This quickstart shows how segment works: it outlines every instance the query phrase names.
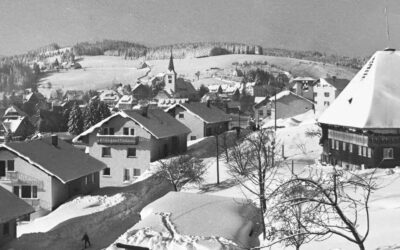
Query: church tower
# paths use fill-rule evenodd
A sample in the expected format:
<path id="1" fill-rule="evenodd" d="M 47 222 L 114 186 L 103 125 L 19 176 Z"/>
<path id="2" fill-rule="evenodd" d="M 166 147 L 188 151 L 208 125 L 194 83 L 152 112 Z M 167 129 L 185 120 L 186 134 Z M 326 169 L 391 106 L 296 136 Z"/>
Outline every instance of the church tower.
<path id="1" fill-rule="evenodd" d="M 165 85 L 165 89 L 169 92 L 175 93 L 176 91 L 176 83 L 177 73 L 175 72 L 173 60 L 172 50 L 171 48 L 171 53 L 168 68 L 167 74 L 166 72 L 165 76 L 165 80 L 164 78 Z"/>

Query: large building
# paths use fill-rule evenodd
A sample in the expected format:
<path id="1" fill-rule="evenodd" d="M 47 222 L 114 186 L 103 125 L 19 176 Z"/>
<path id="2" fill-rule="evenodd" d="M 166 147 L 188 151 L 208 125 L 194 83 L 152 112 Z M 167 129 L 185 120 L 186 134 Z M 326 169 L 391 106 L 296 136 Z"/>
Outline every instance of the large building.
<path id="1" fill-rule="evenodd" d="M 321 116 L 318 120 L 322 128 L 322 135 L 321 142 L 323 146 L 322 160 L 329 163 L 354 168 L 389 167 L 400 166 L 400 112 L 400 90 L 398 82 L 400 78 L 400 52 L 390 49 L 376 52 L 356 75 L 333 103 Z"/>
<path id="2" fill-rule="evenodd" d="M 177 119 L 180 122 L 187 126 L 191 131 L 189 135 L 188 139 L 193 140 L 222 133 L 229 129 L 230 116 L 228 115 L 222 110 L 213 105 L 210 104 L 210 102 L 205 103 L 193 102 L 183 103 L 177 104 L 168 109 L 167 108 L 167 112 Z"/>
<path id="3" fill-rule="evenodd" d="M 122 186 L 130 183 L 148 169 L 150 162 L 163 158 L 170 155 L 179 154 L 185 152 L 187 148 L 187 136 L 191 130 L 160 109 L 149 109 L 145 107 L 140 110 L 126 110 L 116 113 L 90 128 L 74 138 L 73 142 L 82 142 L 86 147 L 86 152 L 93 157 L 106 164 L 107 168 L 103 170 L 100 179 L 100 186 Z"/>
<path id="4" fill-rule="evenodd" d="M 59 140 L 57 136 L 51 136 L 20 142 L 11 142 L 0 145 L 0 185 L 34 207 L 36 211 L 50 211 L 52 210 L 73 196 L 82 194 L 86 194 L 99 188 L 99 172 L 106 167 L 103 163 L 89 156 L 69 143 Z"/>
<path id="5" fill-rule="evenodd" d="M 16 238 L 17 234 L 17 227 L 16 223 L 19 218 L 27 216 L 35 211 L 33 208 L 25 202 L 21 200 L 13 194 L 0 186 L 0 244 L 0 248 L 5 244 L 10 241 Z"/>

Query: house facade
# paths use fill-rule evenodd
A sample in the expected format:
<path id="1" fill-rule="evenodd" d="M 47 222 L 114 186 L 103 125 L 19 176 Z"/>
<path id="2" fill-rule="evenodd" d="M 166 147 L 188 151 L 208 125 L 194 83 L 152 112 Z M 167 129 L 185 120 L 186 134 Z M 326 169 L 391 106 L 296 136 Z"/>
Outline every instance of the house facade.
<path id="1" fill-rule="evenodd" d="M 316 79 L 309 77 L 297 77 L 292 80 L 291 85 L 294 91 L 294 93 L 305 98 L 310 99 L 308 100 L 313 100 L 314 96 L 314 91 L 313 89 L 314 83 L 316 80 Z"/>
<path id="2" fill-rule="evenodd" d="M 35 211 L 33 208 L 8 191 L 0 186 L 0 244 L 0 248 L 7 243 L 11 241 L 17 237 L 17 227 L 16 223 L 19 218 L 28 216 Z"/>
<path id="3" fill-rule="evenodd" d="M 52 136 L 23 142 L 12 142 L 0 145 L 0 186 L 13 193 L 32 206 L 37 212 L 46 211 L 50 211 L 57 207 L 71 197 L 76 195 L 89 193 L 99 188 L 99 172 L 107 166 L 82 152 L 69 143 L 59 140 L 56 136 Z"/>
<path id="4" fill-rule="evenodd" d="M 191 102 L 185 103 L 177 104 L 166 110 L 168 113 L 180 122 L 187 126 L 191 131 L 188 137 L 189 140 L 193 140 L 222 133 L 228 130 L 229 128 L 230 117 L 223 111 L 215 106 L 210 104 L 210 102 L 206 103 Z"/>
<path id="5" fill-rule="evenodd" d="M 316 110 L 320 111 L 324 111 L 326 108 L 330 106 L 337 97 L 343 90 L 346 87 L 349 82 L 347 79 L 338 79 L 335 77 L 331 77 L 333 78 L 321 78 L 316 81 L 313 86 L 314 97 L 315 105 Z"/>
<path id="6" fill-rule="evenodd" d="M 120 186 L 129 184 L 149 168 L 149 163 L 171 155 L 183 153 L 187 150 L 187 135 L 191 132 L 188 128 L 174 119 L 163 111 L 158 109 L 150 109 L 144 108 L 141 110 L 127 110 L 121 111 L 107 118 L 76 137 L 73 142 L 82 141 L 86 146 L 86 152 L 91 156 L 106 164 L 107 168 L 103 170 L 100 176 L 100 186 Z"/>
<path id="7" fill-rule="evenodd" d="M 377 51 L 356 75 L 333 103 L 325 111 L 318 120 L 322 129 L 321 143 L 323 147 L 321 158 L 323 162 L 348 168 L 382 168 L 400 166 L 400 116 L 397 111 L 400 107 L 398 81 L 400 74 L 397 69 L 400 65 L 400 52 L 390 49 L 382 51 Z"/>

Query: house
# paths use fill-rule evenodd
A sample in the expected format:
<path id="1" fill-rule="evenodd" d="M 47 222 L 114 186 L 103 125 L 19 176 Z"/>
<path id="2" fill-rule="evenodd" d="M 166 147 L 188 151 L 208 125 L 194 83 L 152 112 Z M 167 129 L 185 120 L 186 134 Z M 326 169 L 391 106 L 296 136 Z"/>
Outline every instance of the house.
<path id="1" fill-rule="evenodd" d="M 313 89 L 314 95 L 314 99 L 316 110 L 321 111 L 325 110 L 332 103 L 348 84 L 350 80 L 344 79 L 339 79 L 335 77 L 331 77 L 333 78 L 321 78 L 314 82 Z"/>
<path id="2" fill-rule="evenodd" d="M 209 103 L 190 102 L 188 103 L 183 103 L 177 104 L 166 110 L 167 112 L 190 129 L 191 131 L 188 138 L 191 140 L 195 140 L 204 137 L 222 133 L 229 129 L 229 124 L 230 118 L 224 111 Z"/>
<path id="3" fill-rule="evenodd" d="M 99 188 L 99 172 L 106 167 L 103 163 L 75 148 L 72 144 L 59 140 L 57 136 L 49 136 L 38 139 L 20 142 L 8 142 L 4 144 L 0 144 L 0 185 L 34 207 L 36 212 L 49 211 L 53 210 L 72 196 L 89 193 Z"/>
<path id="4" fill-rule="evenodd" d="M 187 148 L 187 136 L 191 130 L 160 109 L 150 109 L 146 106 L 139 110 L 125 110 L 114 114 L 88 129 L 73 139 L 74 144 L 79 141 L 83 143 L 87 146 L 87 153 L 107 165 L 107 168 L 101 173 L 100 186 L 120 186 L 128 184 L 149 168 L 149 163 L 174 154 L 179 154 L 185 152 Z"/>
<path id="5" fill-rule="evenodd" d="M 266 118 L 271 116 L 271 106 L 268 106 L 269 98 L 267 97 L 255 97 L 255 102 L 253 106 L 254 116 L 255 125 L 257 126 Z"/>
<path id="6" fill-rule="evenodd" d="M 31 135 L 34 133 L 35 128 L 25 112 L 24 112 L 16 106 L 12 105 L 8 108 L 7 108 L 2 118 L 2 122 L 3 124 L 7 129 L 7 131 L 12 139 L 15 140 L 22 140 Z"/>
<path id="7" fill-rule="evenodd" d="M 164 99 L 158 99 L 158 103 L 157 106 L 162 109 L 166 109 L 171 107 L 172 106 L 176 104 L 183 103 L 185 103 L 189 101 L 189 99 L 185 98 L 168 98 Z"/>
<path id="8" fill-rule="evenodd" d="M 63 100 L 67 102 L 72 101 L 80 101 L 84 100 L 85 93 L 83 92 L 85 91 L 77 90 L 67 90 L 64 95 L 63 98 Z"/>
<path id="9" fill-rule="evenodd" d="M 120 110 L 128 109 L 132 109 L 138 102 L 136 98 L 132 95 L 123 95 L 120 99 L 116 105 L 116 108 Z"/>
<path id="10" fill-rule="evenodd" d="M 141 220 L 131 228 L 128 232 L 118 239 L 116 246 L 121 246 L 126 249 L 135 249 L 134 246 L 143 247 L 153 249 L 152 246 L 165 246 L 161 249 L 231 249 L 235 250 L 244 249 L 250 249 L 259 245 L 258 235 L 260 234 L 260 217 L 255 206 L 251 203 L 244 199 L 211 195 L 193 193 L 175 192 L 170 192 L 157 200 L 144 207 L 140 214 Z M 172 232 L 180 232 L 176 235 Z"/>
<path id="11" fill-rule="evenodd" d="M 17 235 L 17 227 L 16 223 L 19 218 L 28 216 L 35 211 L 33 208 L 25 202 L 21 200 L 13 194 L 0 186 L 0 244 L 0 248 L 8 242 L 14 239 L 16 239 Z"/>
<path id="12" fill-rule="evenodd" d="M 295 116 L 306 112 L 314 109 L 314 102 L 302 96 L 300 96 L 288 90 L 285 90 L 280 92 L 274 96 L 269 98 L 267 105 L 267 115 L 271 113 L 271 119 L 274 119 L 275 116 L 277 120 L 278 119 L 283 119 Z M 276 107 L 275 105 L 276 102 Z"/>
<path id="13" fill-rule="evenodd" d="M 400 166 L 400 115 L 398 111 L 400 107 L 400 90 L 398 86 L 398 80 L 400 76 L 400 52 L 392 49 L 387 49 L 383 51 L 377 51 L 354 77 L 338 97 L 322 114 L 318 120 L 322 129 L 321 143 L 323 147 L 322 161 L 332 164 L 350 168 L 379 168 Z"/>
<path id="14" fill-rule="evenodd" d="M 294 92 L 298 95 L 306 98 L 310 100 L 313 100 L 314 96 L 313 87 L 316 80 L 316 79 L 309 77 L 295 77 L 290 84 L 291 85 Z"/>
<path id="15" fill-rule="evenodd" d="M 114 107 L 118 102 L 120 98 L 120 96 L 118 92 L 114 90 L 104 90 L 99 96 L 99 100 L 105 103 L 111 107 Z"/>

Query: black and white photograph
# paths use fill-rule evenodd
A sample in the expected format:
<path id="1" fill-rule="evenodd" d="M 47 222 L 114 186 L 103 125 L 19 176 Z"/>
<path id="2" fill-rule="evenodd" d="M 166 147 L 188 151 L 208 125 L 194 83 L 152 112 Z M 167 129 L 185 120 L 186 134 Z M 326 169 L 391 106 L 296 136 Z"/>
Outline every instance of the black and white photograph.
<path id="1" fill-rule="evenodd" d="M 400 0 L 31 0 L 0 0 L 0 250 L 330 250 L 400 250 L 400 32 Z"/>

